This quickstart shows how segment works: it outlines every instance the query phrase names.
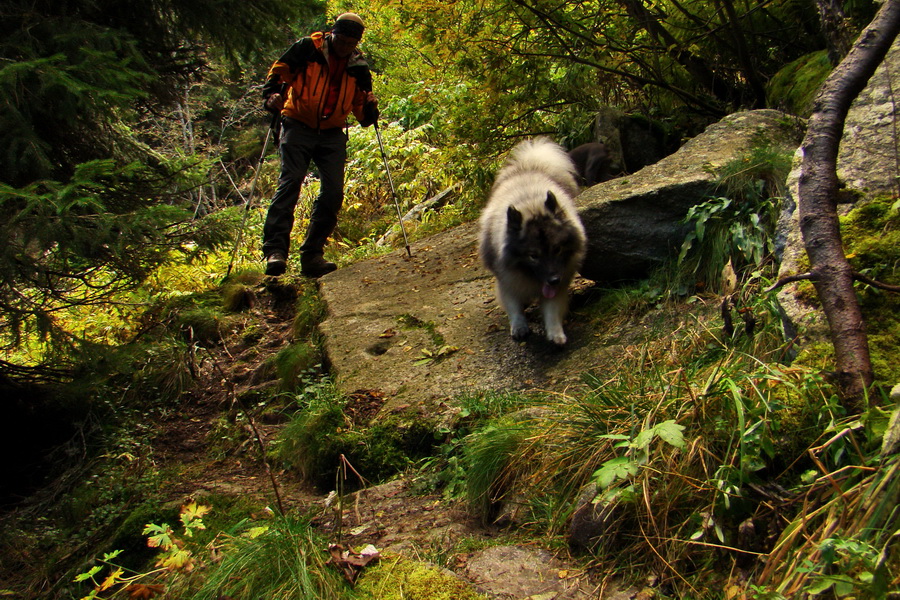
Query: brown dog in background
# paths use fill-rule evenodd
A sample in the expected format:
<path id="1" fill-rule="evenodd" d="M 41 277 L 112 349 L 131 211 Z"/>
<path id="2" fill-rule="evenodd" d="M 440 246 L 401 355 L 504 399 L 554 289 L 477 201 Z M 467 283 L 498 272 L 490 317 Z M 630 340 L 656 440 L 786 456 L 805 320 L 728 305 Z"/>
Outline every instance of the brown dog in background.
<path id="1" fill-rule="evenodd" d="M 593 142 L 580 145 L 567 153 L 576 167 L 580 185 L 585 188 L 617 177 L 612 171 L 610 155 L 606 145 L 601 142 Z"/>

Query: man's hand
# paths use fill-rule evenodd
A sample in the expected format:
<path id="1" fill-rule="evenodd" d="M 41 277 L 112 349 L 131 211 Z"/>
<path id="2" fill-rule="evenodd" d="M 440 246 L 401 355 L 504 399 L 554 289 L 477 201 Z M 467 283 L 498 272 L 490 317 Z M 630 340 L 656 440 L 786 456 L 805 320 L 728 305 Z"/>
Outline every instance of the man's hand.
<path id="1" fill-rule="evenodd" d="M 265 106 L 270 112 L 277 113 L 281 111 L 284 105 L 285 100 L 281 93 L 274 93 L 267 98 L 265 102 Z"/>
<path id="2" fill-rule="evenodd" d="M 378 100 L 372 91 L 366 93 L 366 95 L 363 107 L 364 120 L 360 123 L 365 127 L 376 123 L 380 115 L 378 108 Z"/>

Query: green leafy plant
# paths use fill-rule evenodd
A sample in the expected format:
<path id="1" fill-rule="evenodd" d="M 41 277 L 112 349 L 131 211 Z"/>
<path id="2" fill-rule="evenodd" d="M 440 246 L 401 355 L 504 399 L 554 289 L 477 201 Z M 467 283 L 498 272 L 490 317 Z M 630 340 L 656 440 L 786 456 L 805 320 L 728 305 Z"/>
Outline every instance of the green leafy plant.
<path id="1" fill-rule="evenodd" d="M 808 560 L 797 570 L 811 574 L 810 582 L 804 590 L 811 595 L 817 596 L 831 589 L 838 598 L 850 596 L 859 597 L 886 598 L 888 588 L 886 561 L 878 549 L 859 539 L 828 538 L 819 545 L 820 561 L 818 565 Z"/>
<path id="2" fill-rule="evenodd" d="M 690 208 L 683 221 L 689 228 L 676 261 L 682 270 L 680 277 L 687 284 L 700 282 L 708 289 L 716 291 L 721 289 L 723 268 L 730 262 L 737 274 L 746 269 L 756 270 L 774 250 L 773 234 L 778 215 L 779 197 L 783 195 L 783 182 L 790 168 L 790 153 L 772 147 L 764 140 L 757 140 L 746 156 L 736 159 L 722 167 L 717 173 L 717 187 L 724 195 L 711 198 Z"/>
<path id="3" fill-rule="evenodd" d="M 741 203 L 726 197 L 719 197 L 691 207 L 683 221 L 693 226 L 684 239 L 677 261 L 681 267 L 711 290 L 718 290 L 722 281 L 722 270 L 729 261 L 741 266 L 746 265 L 759 266 L 771 250 L 770 231 L 774 221 L 766 222 L 759 212 L 760 207 Z M 767 212 L 772 212 L 775 203 L 768 202 Z"/>
<path id="4" fill-rule="evenodd" d="M 684 449 L 685 443 L 683 432 L 685 427 L 672 420 L 668 420 L 643 430 L 632 439 L 625 435 L 619 434 L 609 434 L 598 437 L 616 441 L 615 448 L 627 448 L 626 455 L 610 459 L 604 462 L 600 468 L 593 474 L 592 479 L 602 489 L 608 488 L 618 481 L 627 480 L 636 475 L 641 467 L 649 462 L 649 449 L 652 442 L 657 438 L 669 445 L 680 450 Z"/>
<path id="5" fill-rule="evenodd" d="M 470 435 L 465 442 L 465 451 L 467 470 L 467 496 L 470 507 L 485 520 L 490 519 L 494 507 L 506 494 L 517 475 L 515 470 L 509 468 L 514 458 L 521 450 L 529 430 L 526 425 L 513 418 L 506 418 L 487 425 Z"/>
<path id="6" fill-rule="evenodd" d="M 163 594 L 166 586 L 157 582 L 157 577 L 165 573 L 191 572 L 194 568 L 196 559 L 195 553 L 187 543 L 196 531 L 204 529 L 203 517 L 210 511 L 210 507 L 192 502 L 182 507 L 180 515 L 181 531 L 179 536 L 167 523 L 146 525 L 142 533 L 147 536 L 147 546 L 161 550 L 155 564 L 156 568 L 145 572 L 136 572 L 113 562 L 124 551 L 118 550 L 104 554 L 97 565 L 85 572 L 78 574 L 73 580 L 78 583 L 91 582 L 95 587 L 81 600 L 92 600 L 105 597 L 111 597 L 122 589 L 133 597 L 151 597 Z M 108 571 L 101 580 L 97 580 L 104 571 Z"/>

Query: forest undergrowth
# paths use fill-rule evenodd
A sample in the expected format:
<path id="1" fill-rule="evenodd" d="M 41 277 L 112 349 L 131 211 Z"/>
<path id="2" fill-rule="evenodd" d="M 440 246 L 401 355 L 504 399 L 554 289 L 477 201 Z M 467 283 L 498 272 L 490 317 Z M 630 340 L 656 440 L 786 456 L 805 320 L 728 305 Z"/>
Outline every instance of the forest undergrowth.
<path id="1" fill-rule="evenodd" d="M 695 227 L 675 265 L 642 282 L 610 289 L 587 286 L 573 305 L 573 318 L 586 322 L 617 352 L 582 375 L 582 385 L 568 393 L 486 391 L 455 398 L 452 420 L 379 414 L 385 399 L 373 390 L 341 393 L 332 378 L 317 325 L 327 315 L 314 282 L 289 276 L 274 282 L 243 263 L 223 282 L 224 263 L 197 263 L 159 275 L 157 300 L 129 321 L 130 343 L 95 346 L 73 378 L 46 395 L 69 399 L 62 444 L 34 449 L 24 466 L 38 474 L 4 513 L 0 588 L 6 596 L 28 598 L 387 598 L 385 588 L 436 599 L 445 582 L 405 567 L 373 569 L 378 538 L 362 534 L 360 511 L 408 530 L 415 563 L 452 568 L 474 549 L 503 542 L 548 548 L 601 588 L 612 579 L 657 598 L 895 597 L 900 572 L 895 545 L 900 524 L 900 467 L 889 421 L 897 399 L 888 395 L 897 362 L 895 345 L 885 343 L 896 329 L 897 298 L 869 288 L 859 289 L 872 326 L 873 355 L 884 376 L 861 414 L 847 414 L 829 378 L 827 345 L 798 348 L 784 334 L 769 257 L 771 200 L 754 185 L 756 210 L 714 197 L 687 217 Z M 898 217 L 891 201 L 870 202 L 844 218 L 850 252 L 859 269 L 890 279 Z M 400 477 L 411 493 L 398 505 L 362 508 L 352 492 Z M 437 516 L 463 524 L 466 532 L 436 547 L 421 526 Z M 115 331 L 113 316 L 94 322 Z M 404 573 L 402 586 L 390 577 Z"/>
<path id="2" fill-rule="evenodd" d="M 658 281 L 589 295 L 574 315 L 618 336 L 613 341 L 626 349 L 616 363 L 584 374 L 584 392 L 578 395 L 487 393 L 459 398 L 459 417 L 451 427 L 430 432 L 429 447 L 412 450 L 401 435 L 392 438 L 372 419 L 384 399 L 363 394 L 343 396 L 329 379 L 315 325 L 325 314 L 312 282 L 296 279 L 273 285 L 252 272 L 238 273 L 226 285 L 178 299 L 159 309 L 155 342 L 127 357 L 141 366 L 127 373 L 128 385 L 108 380 L 105 391 L 123 393 L 128 405 L 102 433 L 94 431 L 76 471 L 67 470 L 5 518 L 3 586 L 12 597 L 271 597 L 348 598 L 366 594 L 365 573 L 355 589 L 328 560 L 327 547 L 341 538 L 328 497 L 403 474 L 429 503 L 439 500 L 495 531 L 502 512 L 506 539 L 548 547 L 591 573 L 610 573 L 634 584 L 652 576 L 655 597 L 778 598 L 829 591 L 840 597 L 889 597 L 897 582 L 896 558 L 890 551 L 898 524 L 896 501 L 900 488 L 896 455 L 880 452 L 892 402 L 885 395 L 863 415 L 846 415 L 824 373 L 810 366 L 788 365 L 778 317 L 762 270 L 734 294 L 736 320 L 743 311 L 746 324 L 726 333 L 715 309 L 689 327 L 673 327 L 692 300 L 667 297 Z M 440 553 L 447 566 L 455 553 L 486 543 L 473 534 Z M 379 473 L 377 481 L 360 481 L 354 464 Z M 573 519 L 586 523 L 587 530 L 572 534 Z M 330 484 L 341 471 L 348 489 Z"/>

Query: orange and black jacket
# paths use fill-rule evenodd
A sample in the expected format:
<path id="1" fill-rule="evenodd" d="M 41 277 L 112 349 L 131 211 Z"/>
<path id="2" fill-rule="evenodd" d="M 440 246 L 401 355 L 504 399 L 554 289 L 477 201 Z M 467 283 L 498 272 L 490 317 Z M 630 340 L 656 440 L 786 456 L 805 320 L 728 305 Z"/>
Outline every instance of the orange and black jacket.
<path id="1" fill-rule="evenodd" d="M 328 87 L 329 74 L 328 55 L 329 45 L 325 42 L 331 33 L 317 32 L 294 43 L 271 67 L 262 91 L 264 99 L 286 87 L 286 98 L 281 114 L 299 121 L 314 129 L 321 130 L 344 127 L 348 116 L 351 112 L 364 128 L 375 123 L 378 117 L 377 106 L 366 103 L 366 93 L 372 90 L 372 78 L 367 62 L 361 53 L 355 50 L 348 59 L 346 69 L 342 79 L 336 107 L 333 113 L 326 118 L 323 113 Z"/>

